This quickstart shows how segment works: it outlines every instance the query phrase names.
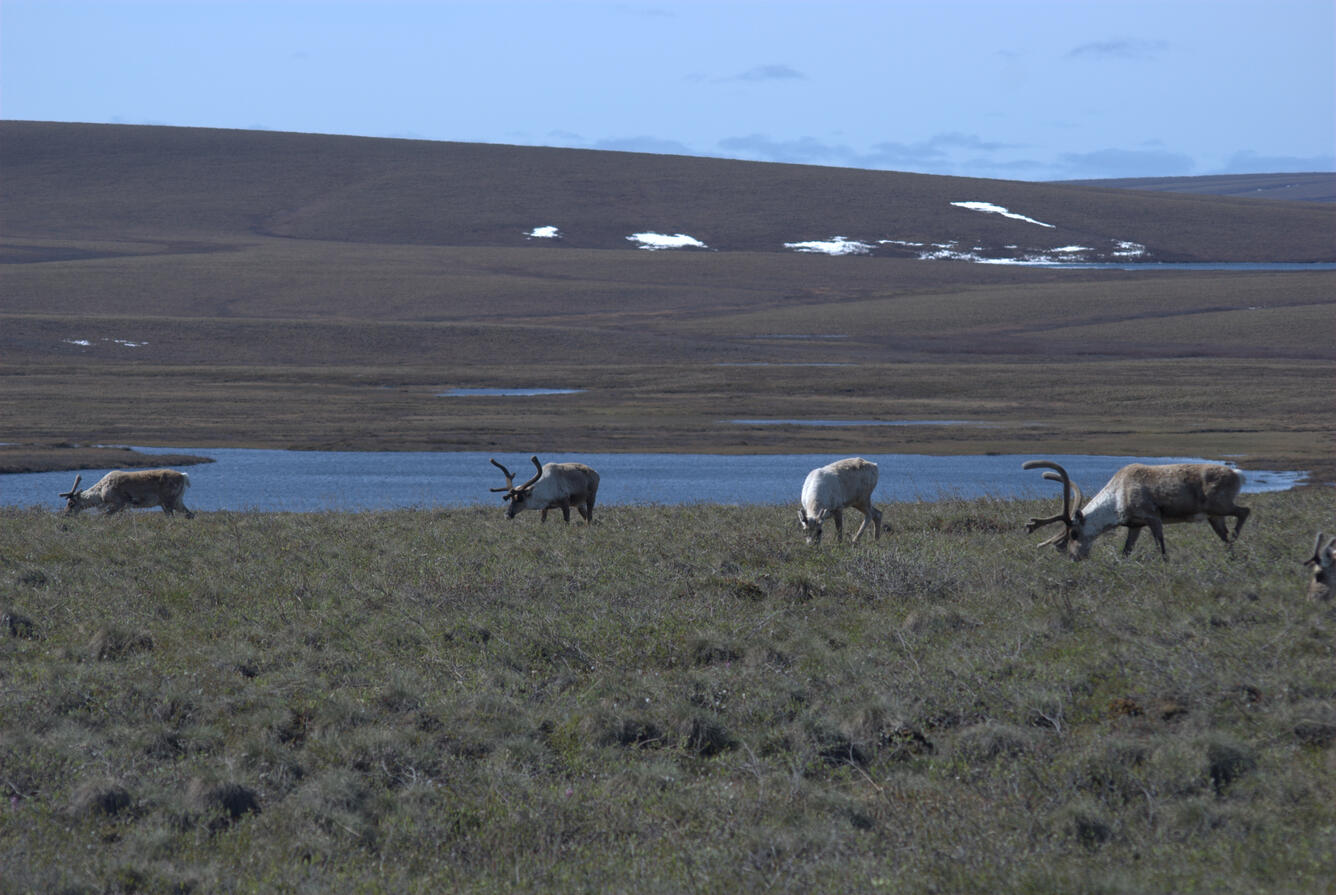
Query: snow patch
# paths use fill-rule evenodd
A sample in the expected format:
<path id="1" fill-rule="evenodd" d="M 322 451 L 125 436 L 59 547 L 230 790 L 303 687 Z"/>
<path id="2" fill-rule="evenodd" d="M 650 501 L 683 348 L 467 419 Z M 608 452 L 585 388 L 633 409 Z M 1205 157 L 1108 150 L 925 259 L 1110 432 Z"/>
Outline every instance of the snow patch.
<path id="1" fill-rule="evenodd" d="M 1055 225 L 1045 223 L 1017 213 L 1012 212 L 1005 208 L 991 203 L 975 201 L 958 201 L 949 203 L 954 206 L 986 213 L 994 213 L 1005 217 L 1031 223 L 1043 227 L 1053 229 Z"/>
<path id="2" fill-rule="evenodd" d="M 101 338 L 99 341 L 104 342 L 108 342 L 130 348 L 134 348 L 143 347 L 149 343 L 143 342 L 120 339 Z M 87 339 L 61 339 L 63 343 L 71 344 L 81 347 L 91 347 L 94 341 Z"/>
<path id="3" fill-rule="evenodd" d="M 706 244 L 686 234 L 669 235 L 651 232 L 643 232 L 627 236 L 626 240 L 640 243 L 639 248 L 651 251 L 689 247 L 700 248 L 707 248 Z"/>
<path id="4" fill-rule="evenodd" d="M 835 236 L 831 240 L 784 243 L 785 247 L 798 252 L 813 253 L 821 253 L 831 255 L 857 255 L 866 254 L 871 251 L 872 246 L 863 242 L 850 240 L 843 236 Z"/>
<path id="5" fill-rule="evenodd" d="M 525 235 L 530 238 L 551 239 L 557 239 L 562 238 L 559 228 L 553 225 L 537 226 Z"/>

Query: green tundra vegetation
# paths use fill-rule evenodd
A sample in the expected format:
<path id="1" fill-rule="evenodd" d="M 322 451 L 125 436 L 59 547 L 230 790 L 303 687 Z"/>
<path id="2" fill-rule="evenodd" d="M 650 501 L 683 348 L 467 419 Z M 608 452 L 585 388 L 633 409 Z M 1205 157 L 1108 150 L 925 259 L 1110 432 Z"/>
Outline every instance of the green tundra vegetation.
<path id="1" fill-rule="evenodd" d="M 1307 599 L 1304 560 L 1316 529 L 1333 527 L 1329 488 L 1244 496 L 1254 512 L 1238 543 L 1226 549 L 1204 524 L 1169 527 L 1167 562 L 1145 538 L 1131 558 L 1118 557 L 1121 535 L 1106 536 L 1086 563 L 1072 563 L 1022 531 L 1025 519 L 1050 512 L 1054 501 L 962 500 L 882 505 L 891 532 L 856 544 L 804 545 L 792 507 L 639 506 L 602 508 L 595 526 L 503 519 L 499 508 L 308 514 L 203 512 L 193 522 L 152 512 L 67 519 L 41 509 L 0 510 L 0 892 L 441 892 L 1318 892 L 1336 876 L 1336 611 Z"/>

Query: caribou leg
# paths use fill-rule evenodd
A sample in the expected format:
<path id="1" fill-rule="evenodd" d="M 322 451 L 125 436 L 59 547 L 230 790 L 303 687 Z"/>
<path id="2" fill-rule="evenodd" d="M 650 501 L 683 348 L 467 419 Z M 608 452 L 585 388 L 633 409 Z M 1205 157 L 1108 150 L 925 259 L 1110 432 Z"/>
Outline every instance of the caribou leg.
<path id="1" fill-rule="evenodd" d="M 1156 518 L 1152 518 L 1147 524 L 1151 531 L 1160 549 L 1162 557 L 1167 558 L 1167 551 L 1164 539 L 1162 521 Z"/>
<path id="2" fill-rule="evenodd" d="M 1141 526 L 1129 526 L 1126 540 L 1122 550 L 1122 555 L 1126 556 L 1130 555 L 1141 531 Z"/>
<path id="3" fill-rule="evenodd" d="M 1232 514 L 1237 519 L 1234 529 L 1232 539 L 1237 540 L 1240 530 L 1250 514 L 1250 509 L 1246 507 L 1240 507 L 1236 506 Z"/>

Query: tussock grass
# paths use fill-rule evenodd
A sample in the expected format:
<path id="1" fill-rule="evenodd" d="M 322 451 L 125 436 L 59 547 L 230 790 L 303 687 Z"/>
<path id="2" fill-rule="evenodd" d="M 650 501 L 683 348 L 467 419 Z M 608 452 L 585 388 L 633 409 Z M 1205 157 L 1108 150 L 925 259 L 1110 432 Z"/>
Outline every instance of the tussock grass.
<path id="1" fill-rule="evenodd" d="M 894 531 L 878 542 L 807 548 L 782 507 L 606 507 L 595 527 L 504 520 L 496 509 L 339 514 L 204 513 L 191 522 L 149 514 L 67 520 L 46 512 L 5 510 L 0 523 L 0 862 L 0 892 L 626 891 L 1316 892 L 1336 877 L 1336 649 L 1333 607 L 1307 601 L 1301 561 L 1314 529 L 1331 526 L 1328 490 L 1249 496 L 1255 514 L 1240 543 L 1226 552 L 1205 525 L 1171 527 L 1167 564 L 1146 546 L 1124 561 L 1114 536 L 1081 565 L 1034 547 L 1020 527 L 1041 505 L 997 500 L 887 505 Z"/>

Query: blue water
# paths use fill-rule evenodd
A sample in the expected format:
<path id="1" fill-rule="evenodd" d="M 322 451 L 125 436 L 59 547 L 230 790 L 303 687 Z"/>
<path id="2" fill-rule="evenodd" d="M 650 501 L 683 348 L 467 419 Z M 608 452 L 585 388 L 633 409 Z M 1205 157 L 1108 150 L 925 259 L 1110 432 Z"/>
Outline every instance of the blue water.
<path id="1" fill-rule="evenodd" d="M 145 453 L 188 453 L 216 458 L 216 462 L 186 467 L 192 484 L 185 501 L 194 510 L 322 511 L 457 506 L 502 503 L 487 489 L 505 484 L 500 472 L 487 461 L 492 456 L 526 479 L 533 470 L 528 455 L 475 452 L 419 453 L 314 452 L 207 448 L 138 448 Z M 598 504 L 687 504 L 705 501 L 730 505 L 796 503 L 804 477 L 810 470 L 844 456 L 839 454 L 762 455 L 553 453 L 539 456 L 542 462 L 578 460 L 594 467 L 601 475 Z M 1058 496 L 1057 486 L 1020 466 L 1035 455 L 939 456 L 908 454 L 863 454 L 880 465 L 879 502 L 979 496 L 1010 497 Z M 0 505 L 64 508 L 57 494 L 70 488 L 75 472 L 0 475 Z M 1043 455 L 1062 464 L 1087 494 L 1093 494 L 1119 467 L 1131 462 L 1183 462 L 1194 458 L 1069 455 Z M 1245 492 L 1286 490 L 1303 478 L 1303 473 L 1247 471 Z M 81 470 L 86 487 L 109 470 Z"/>

